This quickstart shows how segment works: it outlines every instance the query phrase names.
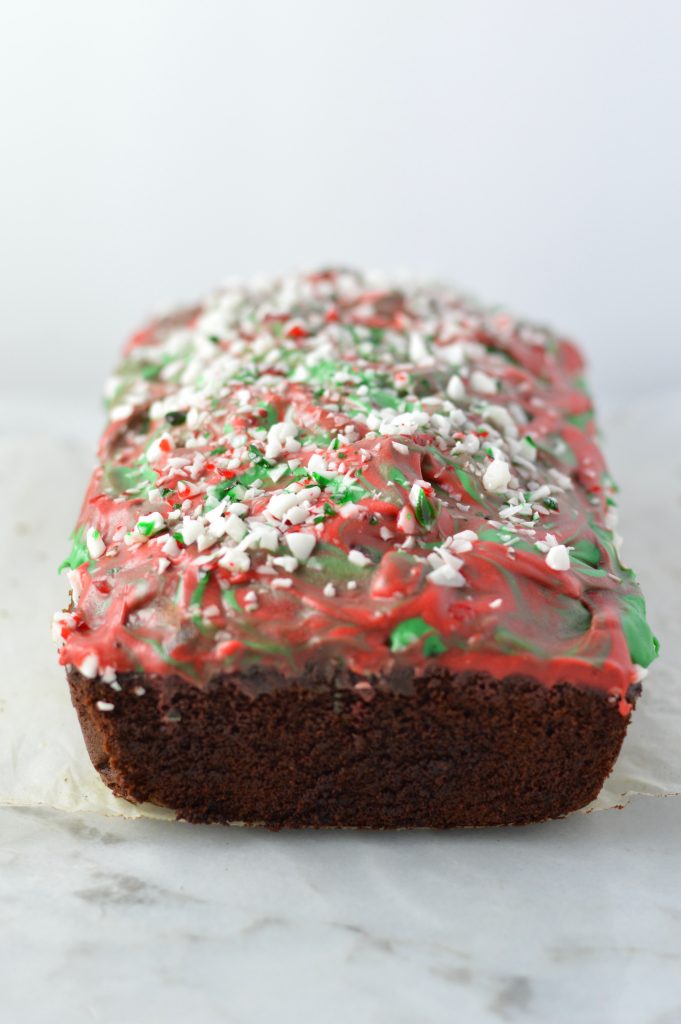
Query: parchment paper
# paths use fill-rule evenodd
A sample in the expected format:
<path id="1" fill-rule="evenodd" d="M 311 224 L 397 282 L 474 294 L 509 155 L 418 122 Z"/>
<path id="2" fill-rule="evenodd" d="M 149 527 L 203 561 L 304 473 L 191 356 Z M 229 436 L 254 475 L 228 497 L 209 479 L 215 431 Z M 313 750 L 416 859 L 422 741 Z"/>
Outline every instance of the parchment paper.
<path id="1" fill-rule="evenodd" d="M 51 613 L 66 604 L 68 586 L 55 570 L 68 548 L 68 539 L 92 464 L 96 432 L 73 430 L 73 410 L 51 410 L 52 433 L 31 433 L 26 424 L 40 422 L 40 410 L 30 419 L 23 404 L 21 419 L 3 414 L 3 436 L 0 440 L 0 483 L 2 495 L 0 618 L 0 804 L 24 806 L 49 805 L 65 811 L 89 810 L 113 816 L 173 818 L 170 812 L 148 805 L 136 806 L 114 797 L 100 780 L 88 758 L 63 673 L 50 638 Z M 591 811 L 625 804 L 633 794 L 668 795 L 681 793 L 681 489 L 681 393 L 674 392 L 616 413 L 607 420 L 607 449 L 611 468 L 622 489 L 621 530 L 625 537 L 624 559 L 637 569 L 648 601 L 652 624 L 662 643 L 662 658 L 652 666 L 619 760 Z"/>

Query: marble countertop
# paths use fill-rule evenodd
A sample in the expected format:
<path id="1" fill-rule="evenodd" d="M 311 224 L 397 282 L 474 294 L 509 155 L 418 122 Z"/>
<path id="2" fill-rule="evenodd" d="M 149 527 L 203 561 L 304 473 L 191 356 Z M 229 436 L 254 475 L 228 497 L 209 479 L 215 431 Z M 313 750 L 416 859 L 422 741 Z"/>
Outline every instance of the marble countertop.
<path id="1" fill-rule="evenodd" d="M 681 1023 L 681 887 L 678 883 L 681 840 L 681 800 L 638 797 L 623 811 L 611 810 L 521 829 L 471 830 L 452 833 L 269 832 L 11 808 L 0 809 L 0 1005 L 6 1022 L 133 1024 L 292 1022 L 419 1024 L 423 1022 L 536 1022 L 544 1024 L 673 1024 Z"/>

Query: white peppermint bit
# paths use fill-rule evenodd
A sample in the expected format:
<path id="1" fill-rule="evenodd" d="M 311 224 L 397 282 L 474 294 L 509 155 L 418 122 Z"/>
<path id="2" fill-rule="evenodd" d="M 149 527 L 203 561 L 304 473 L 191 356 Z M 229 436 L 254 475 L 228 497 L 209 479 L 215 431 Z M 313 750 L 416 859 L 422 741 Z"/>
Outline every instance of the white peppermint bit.
<path id="1" fill-rule="evenodd" d="M 414 512 L 410 508 L 403 506 L 398 515 L 397 520 L 397 528 L 406 534 L 412 534 L 416 532 L 418 528 Z"/>
<path id="2" fill-rule="evenodd" d="M 496 394 L 497 386 L 495 379 L 481 370 L 474 370 L 470 377 L 470 383 L 472 388 L 479 393 L 488 394 Z"/>
<path id="3" fill-rule="evenodd" d="M 172 436 L 168 433 L 163 433 L 160 437 L 156 438 L 148 447 L 146 451 L 146 456 L 149 463 L 153 465 L 161 458 L 161 456 L 174 448 L 174 442 Z"/>
<path id="4" fill-rule="evenodd" d="M 465 397 L 465 387 L 460 376 L 454 374 L 449 380 L 446 390 L 447 397 L 456 403 L 462 401 Z"/>
<path id="5" fill-rule="evenodd" d="M 238 543 L 246 536 L 248 529 L 243 520 L 231 512 L 225 518 L 224 523 L 225 527 L 225 531 L 234 542 Z"/>
<path id="6" fill-rule="evenodd" d="M 291 531 L 286 534 L 285 538 L 287 545 L 292 553 L 299 562 L 305 562 L 310 556 L 316 544 L 316 538 L 313 534 L 304 532 L 293 532 Z"/>
<path id="7" fill-rule="evenodd" d="M 478 538 L 477 534 L 471 530 L 461 530 L 450 539 L 450 544 L 451 550 L 458 554 L 465 553 L 471 550 L 473 544 L 477 542 Z"/>
<path id="8" fill-rule="evenodd" d="M 291 555 L 282 555 L 272 559 L 272 564 L 282 569 L 286 572 L 291 573 L 295 572 L 299 568 L 299 563 L 297 558 Z"/>
<path id="9" fill-rule="evenodd" d="M 146 540 L 166 527 L 165 521 L 162 515 L 158 512 L 153 512 L 148 515 L 143 516 L 139 518 L 135 526 L 135 539 L 140 540 Z"/>
<path id="10" fill-rule="evenodd" d="M 545 560 L 548 567 L 555 571 L 566 571 L 570 569 L 570 559 L 568 550 L 566 546 L 561 544 L 556 544 L 550 547 L 545 557 Z"/>
<path id="11" fill-rule="evenodd" d="M 79 666 L 80 673 L 87 678 L 94 679 L 97 675 L 99 671 L 99 660 L 96 654 L 92 653 L 85 656 Z"/>
<path id="12" fill-rule="evenodd" d="M 86 544 L 89 555 L 93 559 L 97 559 L 103 554 L 106 549 L 105 545 L 98 530 L 92 527 L 87 530 L 86 537 Z"/>
<path id="13" fill-rule="evenodd" d="M 278 577 L 272 579 L 270 584 L 273 589 L 287 589 L 291 587 L 293 582 L 290 577 Z"/>
<path id="14" fill-rule="evenodd" d="M 483 485 L 486 490 L 493 493 L 503 491 L 507 488 L 511 475 L 510 467 L 505 460 L 498 458 L 494 458 L 486 469 L 483 476 Z"/>
<path id="15" fill-rule="evenodd" d="M 161 550 L 167 558 L 176 558 L 180 553 L 180 548 L 172 534 L 169 534 L 164 538 Z"/>
<path id="16" fill-rule="evenodd" d="M 263 549 L 273 553 L 277 550 L 279 539 L 278 531 L 273 527 L 265 525 L 259 525 L 253 531 L 257 539 L 258 546 Z"/>
<path id="17" fill-rule="evenodd" d="M 299 501 L 304 500 L 300 493 L 286 491 L 275 495 L 269 500 L 268 507 L 268 513 L 277 519 L 282 520 L 287 512 L 299 503 Z"/>
<path id="18" fill-rule="evenodd" d="M 426 577 L 430 582 L 439 586 L 456 587 L 463 587 L 466 581 L 462 574 L 456 569 L 445 563 L 428 573 Z"/>
<path id="19" fill-rule="evenodd" d="M 217 563 L 222 567 L 236 573 L 248 572 L 250 565 L 250 557 L 243 551 L 236 548 L 228 548 Z"/>

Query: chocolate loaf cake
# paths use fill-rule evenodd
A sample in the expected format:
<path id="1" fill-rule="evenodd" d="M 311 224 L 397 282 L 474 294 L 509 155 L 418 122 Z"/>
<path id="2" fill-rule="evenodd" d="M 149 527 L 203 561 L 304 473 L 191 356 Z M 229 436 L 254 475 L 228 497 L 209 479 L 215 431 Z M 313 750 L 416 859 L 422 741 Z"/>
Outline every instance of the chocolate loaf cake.
<path id="1" fill-rule="evenodd" d="M 442 286 L 390 284 L 343 269 L 227 287 L 199 306 L 157 321 L 133 337 L 107 390 L 108 422 L 67 560 L 72 606 L 54 618 L 61 655 L 92 762 L 116 795 L 158 803 L 190 821 L 264 823 L 270 826 L 448 827 L 541 821 L 582 807 L 596 796 L 619 751 L 644 672 L 657 650 L 634 575 L 620 563 L 614 531 L 615 489 L 598 448 L 578 350 L 551 332 L 478 307 Z"/>

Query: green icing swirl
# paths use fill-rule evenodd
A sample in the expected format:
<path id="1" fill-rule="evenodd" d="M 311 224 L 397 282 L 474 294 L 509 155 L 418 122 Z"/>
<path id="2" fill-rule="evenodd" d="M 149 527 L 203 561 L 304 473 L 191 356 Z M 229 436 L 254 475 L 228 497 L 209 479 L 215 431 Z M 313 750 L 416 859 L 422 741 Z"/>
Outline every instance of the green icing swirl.
<path id="1" fill-rule="evenodd" d="M 632 660 L 636 664 L 644 668 L 648 667 L 659 654 L 659 642 L 657 638 L 652 632 L 646 620 L 646 607 L 644 598 L 639 594 L 626 594 L 620 596 L 622 626 Z"/>

